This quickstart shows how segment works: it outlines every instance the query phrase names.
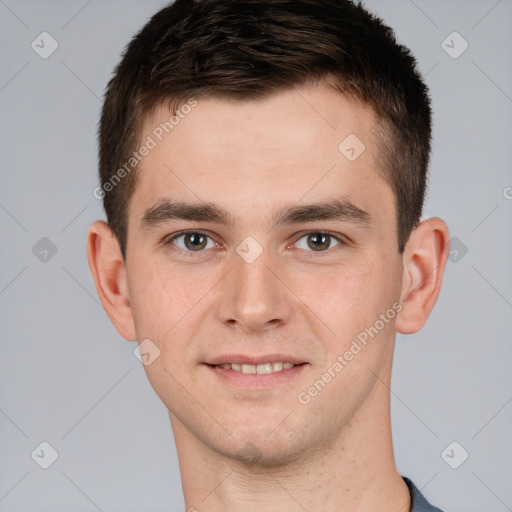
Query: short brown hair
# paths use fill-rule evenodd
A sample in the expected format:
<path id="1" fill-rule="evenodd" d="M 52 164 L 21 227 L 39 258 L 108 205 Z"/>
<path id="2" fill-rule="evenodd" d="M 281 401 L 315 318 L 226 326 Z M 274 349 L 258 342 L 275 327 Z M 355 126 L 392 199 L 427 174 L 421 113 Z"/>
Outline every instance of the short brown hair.
<path id="1" fill-rule="evenodd" d="M 431 140 L 431 111 L 428 90 L 416 68 L 416 61 L 408 48 L 397 43 L 393 30 L 358 3 L 347 0 L 177 0 L 155 14 L 127 46 L 106 91 L 99 128 L 99 170 L 103 201 L 108 223 L 119 241 L 122 254 L 126 260 L 128 206 L 138 180 L 137 167 L 112 184 L 112 178 L 129 160 L 140 141 L 143 119 L 157 106 L 168 103 L 174 112 L 181 103 L 192 97 L 199 99 L 208 95 L 247 101 L 272 95 L 283 90 L 324 79 L 339 91 L 372 108 L 378 119 L 379 172 L 394 191 L 397 217 L 398 252 L 402 253 L 411 232 L 419 223 L 425 195 Z"/>

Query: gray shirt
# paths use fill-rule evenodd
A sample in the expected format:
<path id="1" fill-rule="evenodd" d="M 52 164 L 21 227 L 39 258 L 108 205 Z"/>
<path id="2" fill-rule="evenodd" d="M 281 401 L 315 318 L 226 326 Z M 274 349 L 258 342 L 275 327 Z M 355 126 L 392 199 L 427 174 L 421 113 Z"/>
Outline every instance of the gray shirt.
<path id="1" fill-rule="evenodd" d="M 421 493 L 419 490 L 409 478 L 402 476 L 408 487 L 411 495 L 411 507 L 410 512 L 444 512 L 439 509 L 431 505 Z"/>

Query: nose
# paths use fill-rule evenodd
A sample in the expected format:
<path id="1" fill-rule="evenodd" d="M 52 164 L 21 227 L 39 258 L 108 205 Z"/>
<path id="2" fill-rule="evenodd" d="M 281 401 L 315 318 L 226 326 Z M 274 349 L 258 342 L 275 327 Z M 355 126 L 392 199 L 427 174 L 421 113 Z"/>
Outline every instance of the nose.
<path id="1" fill-rule="evenodd" d="M 262 331 L 280 326 L 289 322 L 291 316 L 293 295 L 286 286 L 284 276 L 279 275 L 279 266 L 272 262 L 268 252 L 265 248 L 262 253 L 252 262 L 247 261 L 237 253 L 233 253 L 233 260 L 232 269 L 221 282 L 222 286 L 218 293 L 217 312 L 219 320 L 224 324 L 248 332 Z"/>

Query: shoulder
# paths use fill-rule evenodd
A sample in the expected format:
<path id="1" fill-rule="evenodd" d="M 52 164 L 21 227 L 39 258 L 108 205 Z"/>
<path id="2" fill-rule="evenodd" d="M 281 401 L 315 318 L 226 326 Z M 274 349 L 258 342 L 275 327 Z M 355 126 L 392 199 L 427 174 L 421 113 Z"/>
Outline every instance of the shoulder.
<path id="1" fill-rule="evenodd" d="M 441 510 L 431 505 L 421 493 L 419 489 L 415 485 L 409 478 L 402 476 L 408 487 L 411 495 L 411 508 L 410 512 L 444 512 Z"/>

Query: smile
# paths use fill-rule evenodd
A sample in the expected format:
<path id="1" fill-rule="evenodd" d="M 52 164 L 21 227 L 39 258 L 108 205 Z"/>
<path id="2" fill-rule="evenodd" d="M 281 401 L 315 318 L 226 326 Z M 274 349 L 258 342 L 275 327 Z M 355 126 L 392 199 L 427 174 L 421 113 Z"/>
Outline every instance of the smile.
<path id="1" fill-rule="evenodd" d="M 219 365 L 213 365 L 213 366 L 246 374 L 267 374 L 293 368 L 296 365 L 290 362 L 274 362 L 272 363 L 265 363 L 256 365 L 250 364 L 227 363 Z"/>

